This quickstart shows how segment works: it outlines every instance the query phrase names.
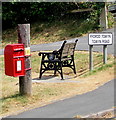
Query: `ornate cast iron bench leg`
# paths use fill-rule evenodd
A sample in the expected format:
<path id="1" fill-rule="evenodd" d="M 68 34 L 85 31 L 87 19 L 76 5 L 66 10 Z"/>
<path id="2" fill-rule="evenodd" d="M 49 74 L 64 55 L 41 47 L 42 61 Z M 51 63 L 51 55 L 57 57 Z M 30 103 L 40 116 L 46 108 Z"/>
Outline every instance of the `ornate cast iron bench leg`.
<path id="1" fill-rule="evenodd" d="M 54 76 L 55 76 L 57 71 L 57 67 L 55 62 L 54 67 L 55 65 Z"/>
<path id="2" fill-rule="evenodd" d="M 62 67 L 62 63 L 61 61 L 60 66 L 61 74 L 60 72 L 61 78 L 61 80 L 65 80 L 63 78 L 63 72 Z"/>
<path id="3" fill-rule="evenodd" d="M 39 77 L 41 80 L 42 74 L 42 61 L 41 63 L 40 72 Z"/>
<path id="4" fill-rule="evenodd" d="M 72 58 L 73 66 L 73 70 L 76 75 L 76 73 L 75 63 L 74 60 L 74 55 Z"/>

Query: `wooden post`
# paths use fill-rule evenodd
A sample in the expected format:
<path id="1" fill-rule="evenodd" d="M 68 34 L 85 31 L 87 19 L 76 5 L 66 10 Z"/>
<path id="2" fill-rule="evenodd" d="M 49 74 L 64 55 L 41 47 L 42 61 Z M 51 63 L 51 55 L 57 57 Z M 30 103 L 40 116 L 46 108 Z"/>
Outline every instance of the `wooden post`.
<path id="1" fill-rule="evenodd" d="M 103 7 L 101 12 L 100 19 L 100 23 L 102 30 L 106 30 L 108 28 L 108 24 L 107 13 L 107 9 L 106 4 L 108 3 L 104 2 L 104 9 Z"/>
<path id="2" fill-rule="evenodd" d="M 89 68 L 91 72 L 93 69 L 93 52 L 92 54 L 93 50 L 93 45 L 89 45 Z"/>
<path id="3" fill-rule="evenodd" d="M 30 70 L 31 66 L 30 55 L 26 56 L 25 57 L 25 70 L 26 68 L 25 72 L 25 76 L 23 76 L 19 77 L 19 90 L 21 95 L 26 95 L 30 96 L 32 92 L 32 83 L 31 72 L 31 68 Z M 30 49 L 30 24 L 18 24 L 18 43 L 24 44 L 24 48 L 26 49 L 26 48 Z"/>

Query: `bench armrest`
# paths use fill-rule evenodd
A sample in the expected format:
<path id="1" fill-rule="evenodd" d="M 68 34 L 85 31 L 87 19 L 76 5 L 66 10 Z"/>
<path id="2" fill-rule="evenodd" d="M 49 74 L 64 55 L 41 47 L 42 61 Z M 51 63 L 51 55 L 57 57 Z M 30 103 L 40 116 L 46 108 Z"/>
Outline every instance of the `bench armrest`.
<path id="1" fill-rule="evenodd" d="M 57 57 L 59 53 L 60 52 L 55 50 L 51 52 L 39 52 L 38 55 L 41 56 L 42 54 L 42 56 L 43 61 L 46 57 L 48 60 L 54 60 L 54 59 L 59 57 Z"/>

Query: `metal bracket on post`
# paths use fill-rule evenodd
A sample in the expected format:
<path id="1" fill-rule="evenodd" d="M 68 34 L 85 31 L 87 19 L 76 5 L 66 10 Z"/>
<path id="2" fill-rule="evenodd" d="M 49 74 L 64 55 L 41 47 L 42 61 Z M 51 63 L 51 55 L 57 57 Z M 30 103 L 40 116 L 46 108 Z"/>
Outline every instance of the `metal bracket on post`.
<path id="1" fill-rule="evenodd" d="M 93 53 L 93 45 L 89 45 L 89 68 L 91 72 L 93 69 L 93 56 L 92 51 Z"/>
<path id="2" fill-rule="evenodd" d="M 107 45 L 104 45 L 103 48 L 103 63 L 106 64 L 107 62 Z"/>

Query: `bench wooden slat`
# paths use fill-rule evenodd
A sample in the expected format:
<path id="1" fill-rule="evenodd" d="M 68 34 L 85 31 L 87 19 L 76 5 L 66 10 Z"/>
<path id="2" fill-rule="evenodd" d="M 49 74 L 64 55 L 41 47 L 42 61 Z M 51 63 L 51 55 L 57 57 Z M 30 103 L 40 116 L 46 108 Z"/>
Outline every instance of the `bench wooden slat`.
<path id="1" fill-rule="evenodd" d="M 74 53 L 75 47 L 75 43 L 66 43 L 63 49 L 62 53 L 62 57 L 61 58 L 65 57 L 63 56 L 73 55 Z"/>

